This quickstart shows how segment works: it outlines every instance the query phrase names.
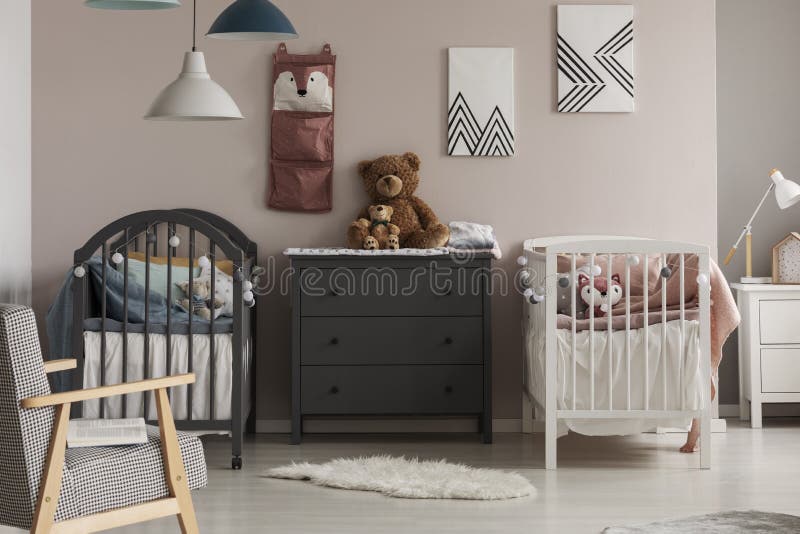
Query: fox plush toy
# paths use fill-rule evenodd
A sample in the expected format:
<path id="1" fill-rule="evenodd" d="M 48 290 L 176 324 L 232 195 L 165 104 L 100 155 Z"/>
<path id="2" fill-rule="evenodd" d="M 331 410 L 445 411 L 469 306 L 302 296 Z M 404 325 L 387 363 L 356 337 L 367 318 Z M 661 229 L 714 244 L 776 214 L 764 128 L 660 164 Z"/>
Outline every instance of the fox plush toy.
<path id="1" fill-rule="evenodd" d="M 594 293 L 594 302 L 595 306 L 594 317 L 604 317 L 609 310 L 621 300 L 623 290 L 619 274 L 613 274 L 611 278 L 611 288 L 608 287 L 608 280 L 606 276 L 596 276 L 594 279 L 594 287 L 590 287 L 590 277 L 583 273 L 579 273 L 578 280 L 578 286 L 581 298 L 587 306 L 591 306 L 592 298 L 592 293 Z"/>

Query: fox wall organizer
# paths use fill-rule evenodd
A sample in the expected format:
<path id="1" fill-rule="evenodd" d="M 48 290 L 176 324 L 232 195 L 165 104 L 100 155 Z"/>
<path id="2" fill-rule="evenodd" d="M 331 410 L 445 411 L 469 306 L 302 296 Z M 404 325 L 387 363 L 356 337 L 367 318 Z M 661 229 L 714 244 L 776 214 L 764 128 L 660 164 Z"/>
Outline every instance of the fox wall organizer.
<path id="1" fill-rule="evenodd" d="M 334 148 L 334 88 L 336 56 L 332 54 L 330 45 L 325 44 L 320 54 L 305 55 L 289 54 L 285 44 L 281 43 L 274 55 L 273 76 L 273 99 L 271 133 L 270 177 L 268 206 L 275 209 L 306 212 L 326 212 L 332 210 L 332 191 Z"/>

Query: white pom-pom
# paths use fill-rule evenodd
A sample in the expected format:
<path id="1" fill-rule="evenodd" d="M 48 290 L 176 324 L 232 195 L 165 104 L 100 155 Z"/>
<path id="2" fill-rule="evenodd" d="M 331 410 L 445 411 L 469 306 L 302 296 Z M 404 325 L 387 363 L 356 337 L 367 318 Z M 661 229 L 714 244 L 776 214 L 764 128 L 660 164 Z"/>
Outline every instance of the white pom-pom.
<path id="1" fill-rule="evenodd" d="M 527 298 L 529 298 L 534 295 L 534 290 L 531 288 L 527 288 L 523 293 L 523 295 Z"/>
<path id="2" fill-rule="evenodd" d="M 545 300 L 545 296 L 543 294 L 539 294 L 533 293 L 535 294 L 531 297 L 537 302 L 541 302 Z"/>
<path id="3" fill-rule="evenodd" d="M 177 248 L 180 244 L 180 238 L 176 235 L 174 235 L 170 237 L 168 242 L 170 247 L 175 248 Z"/>
<path id="4" fill-rule="evenodd" d="M 702 273 L 697 276 L 697 283 L 702 286 L 704 286 L 708 284 L 709 283 L 709 279 L 707 275 L 704 273 Z"/>
<path id="5" fill-rule="evenodd" d="M 635 255 L 629 255 L 627 259 L 629 265 L 634 266 L 638 266 L 640 262 L 640 260 L 639 256 Z"/>
<path id="6" fill-rule="evenodd" d="M 591 268 L 591 274 L 595 276 L 600 276 L 602 272 L 601 267 L 598 265 L 592 265 Z"/>
<path id="7" fill-rule="evenodd" d="M 113 263 L 118 265 L 124 261 L 124 258 L 122 254 L 118 252 L 116 252 L 112 255 L 111 259 Z"/>
<path id="8" fill-rule="evenodd" d="M 249 302 L 254 300 L 254 295 L 252 291 L 245 291 L 243 295 L 244 300 L 245 302 Z"/>
<path id="9" fill-rule="evenodd" d="M 81 265 L 80 265 L 76 267 L 75 268 L 73 272 L 74 276 L 78 278 L 82 278 L 85 276 L 86 272 L 85 268 Z"/>
<path id="10" fill-rule="evenodd" d="M 517 264 L 521 266 L 523 266 L 527 265 L 528 261 L 527 257 L 523 256 L 519 256 L 517 259 Z"/>
<path id="11" fill-rule="evenodd" d="M 198 258 L 198 264 L 201 268 L 205 269 L 210 267 L 210 261 L 207 256 L 202 256 Z"/>
<path id="12" fill-rule="evenodd" d="M 546 290 L 543 286 L 539 286 L 534 289 L 535 294 L 538 295 L 542 296 L 545 295 L 546 291 Z"/>
<path id="13" fill-rule="evenodd" d="M 248 292 L 246 291 L 251 291 L 253 288 L 253 283 L 247 280 L 242 283 L 242 285 L 243 291 Z"/>

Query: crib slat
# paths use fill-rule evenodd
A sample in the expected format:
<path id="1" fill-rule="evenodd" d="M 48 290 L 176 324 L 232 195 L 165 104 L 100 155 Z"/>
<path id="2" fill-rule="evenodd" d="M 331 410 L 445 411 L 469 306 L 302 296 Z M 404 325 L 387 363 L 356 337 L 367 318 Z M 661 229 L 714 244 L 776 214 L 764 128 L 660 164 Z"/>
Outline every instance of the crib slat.
<path id="1" fill-rule="evenodd" d="M 701 428 L 700 443 L 710 443 L 711 439 L 710 425 L 711 421 L 711 394 L 710 385 L 713 378 L 711 367 L 710 298 L 711 278 L 709 252 L 699 253 L 699 273 L 704 275 L 708 281 L 698 286 L 700 315 L 700 366 L 702 379 L 705 384 L 701 389 L 703 402 L 700 426 Z M 701 445 L 700 456 L 700 468 L 707 469 L 711 467 L 710 447 Z"/>
<path id="2" fill-rule="evenodd" d="M 100 370 L 100 386 L 105 385 L 105 376 L 106 354 L 107 347 L 106 340 L 107 301 L 107 277 L 108 247 L 107 242 L 104 241 L 102 245 L 102 252 L 101 283 L 102 287 L 101 292 L 101 347 Z M 105 399 L 99 399 L 99 417 L 104 419 L 105 407 Z"/>
<path id="3" fill-rule="evenodd" d="M 171 368 L 172 355 L 171 338 L 171 322 L 172 316 L 171 312 L 173 304 L 172 293 L 172 260 L 173 252 L 172 248 L 167 241 L 167 285 L 166 332 L 166 376 L 172 375 Z M 175 232 L 175 224 L 170 222 L 167 226 L 168 230 L 167 240 Z M 171 390 L 167 389 L 167 395 L 171 400 Z"/>
<path id="4" fill-rule="evenodd" d="M 577 386 L 576 382 L 577 356 L 577 311 L 576 302 L 578 297 L 577 292 L 576 253 L 571 253 L 571 264 L 570 277 L 572 295 L 571 304 L 572 326 L 572 409 L 576 410 Z"/>
<path id="5" fill-rule="evenodd" d="M 668 355 L 667 344 L 667 278 L 662 276 L 661 277 L 661 350 L 660 349 L 662 368 L 663 402 L 663 409 L 667 410 L 668 397 L 667 396 L 667 370 L 668 372 L 667 362 Z M 661 256 L 661 268 L 667 267 L 666 257 L 663 253 Z"/>
<path id="6" fill-rule="evenodd" d="M 146 379 L 150 378 L 149 374 L 149 316 L 150 282 L 151 248 L 145 237 L 145 291 L 144 330 L 143 334 L 144 342 L 144 350 L 143 355 L 144 359 L 143 366 L 143 378 Z M 146 391 L 143 395 L 144 417 L 146 421 L 148 417 L 148 394 Z M 151 232 L 151 227 L 148 223 L 146 233 Z"/>
<path id="7" fill-rule="evenodd" d="M 595 360 L 594 315 L 595 317 L 594 309 L 595 305 L 594 292 L 594 268 L 596 255 L 593 252 L 590 256 L 590 268 L 589 279 L 590 295 L 589 312 L 590 316 L 589 327 L 590 357 L 590 409 L 595 410 Z"/>
<path id="8" fill-rule="evenodd" d="M 189 228 L 189 249 L 188 253 L 189 257 L 189 293 L 188 297 L 189 301 L 188 333 L 187 348 L 188 352 L 187 357 L 187 373 L 193 373 L 193 332 L 192 327 L 194 314 L 192 310 L 193 302 L 192 296 L 193 292 L 195 247 L 195 228 Z M 193 384 L 187 384 L 187 420 L 192 421 L 192 408 Z"/>
<path id="9" fill-rule="evenodd" d="M 643 311 L 644 331 L 644 360 L 645 364 L 644 381 L 644 409 L 649 411 L 649 321 L 649 284 L 648 280 L 649 262 L 649 258 L 648 254 L 643 254 L 643 281 L 644 307 Z"/>
<path id="10" fill-rule="evenodd" d="M 155 223 L 152 230 L 154 238 L 152 244 L 152 255 L 154 256 L 158 256 L 158 239 L 159 227 L 159 223 Z"/>
<path id="11" fill-rule="evenodd" d="M 214 360 L 215 338 L 214 330 L 215 316 L 215 307 L 214 307 L 216 295 L 215 290 L 216 277 L 215 256 L 215 245 L 214 241 L 209 239 L 210 270 L 211 274 L 210 285 L 211 311 L 210 320 L 209 345 L 209 407 L 210 421 L 215 419 L 214 407 L 215 401 L 214 391 L 215 387 L 215 369 Z"/>
<path id="12" fill-rule="evenodd" d="M 678 381 L 678 390 L 680 397 L 680 409 L 683 410 L 685 406 L 684 398 L 685 398 L 683 386 L 684 350 L 685 338 L 685 291 L 684 287 L 685 281 L 685 256 L 682 252 L 680 255 L 680 323 L 679 346 L 678 371 L 679 378 Z"/>
<path id="13" fill-rule="evenodd" d="M 128 287 L 129 265 L 128 261 L 129 249 L 129 235 L 130 231 L 126 227 L 125 234 L 125 242 L 123 274 L 124 274 L 123 285 L 123 311 L 122 340 L 122 382 L 127 384 L 128 336 Z M 127 418 L 127 395 L 123 395 L 121 399 L 122 405 L 122 418 Z"/>
<path id="14" fill-rule="evenodd" d="M 631 411 L 631 384 L 630 361 L 630 352 L 631 348 L 630 343 L 630 268 L 629 257 L 626 255 L 625 270 L 625 335 L 626 341 L 625 350 L 627 381 L 627 390 L 626 409 Z"/>
<path id="15" fill-rule="evenodd" d="M 607 315 L 607 344 L 608 366 L 608 378 L 609 410 L 613 410 L 613 327 L 612 323 L 613 315 L 613 311 L 611 306 L 612 284 L 612 254 L 607 254 L 607 296 L 609 300 Z"/>

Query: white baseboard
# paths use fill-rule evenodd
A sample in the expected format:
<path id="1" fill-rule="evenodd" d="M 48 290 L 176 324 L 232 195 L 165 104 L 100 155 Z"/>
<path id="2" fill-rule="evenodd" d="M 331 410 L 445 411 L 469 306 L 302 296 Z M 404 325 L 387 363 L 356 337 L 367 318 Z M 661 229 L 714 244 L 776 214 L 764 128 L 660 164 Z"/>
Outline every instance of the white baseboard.
<path id="1" fill-rule="evenodd" d="M 317 433 L 471 433 L 479 431 L 476 419 L 460 418 L 438 418 L 346 419 L 335 418 L 317 419 L 307 418 L 303 424 L 303 431 L 310 434 Z M 256 433 L 290 433 L 291 423 L 289 419 L 275 419 L 273 420 L 256 420 Z M 520 433 L 522 429 L 522 421 L 518 418 L 494 418 L 493 423 L 493 433 Z M 712 419 L 712 432 L 718 433 L 726 431 L 725 421 L 721 419 Z M 544 423 L 541 421 L 533 421 L 533 433 L 544 432 Z M 686 432 L 686 429 L 659 429 L 659 433 L 670 432 Z"/>

